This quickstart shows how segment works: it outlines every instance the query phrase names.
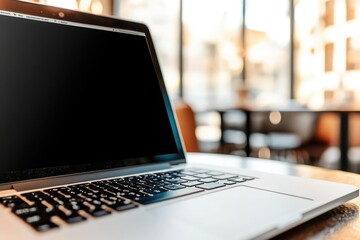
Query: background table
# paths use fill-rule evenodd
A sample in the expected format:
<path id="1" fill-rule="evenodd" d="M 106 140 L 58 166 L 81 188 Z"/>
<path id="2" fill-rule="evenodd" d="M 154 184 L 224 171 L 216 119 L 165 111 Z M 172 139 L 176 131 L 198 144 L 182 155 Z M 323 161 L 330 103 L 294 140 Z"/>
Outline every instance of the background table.
<path id="1" fill-rule="evenodd" d="M 273 160 L 253 158 L 245 158 L 236 156 L 219 154 L 191 153 L 187 153 L 189 163 L 196 163 L 218 165 L 229 167 L 245 168 L 260 171 L 279 174 L 300 176 L 304 177 L 313 178 L 351 184 L 360 187 L 360 174 L 346 172 L 338 170 L 330 170 L 312 166 L 286 163 Z M 336 208 L 321 215 L 286 232 L 273 239 L 317 239 L 340 240 L 360 239 L 360 219 L 359 215 L 360 201 L 359 197 L 341 205 Z"/>
<path id="2" fill-rule="evenodd" d="M 317 106 L 307 106 L 300 104 L 295 101 L 286 101 L 280 104 L 259 104 L 251 102 L 246 102 L 238 104 L 211 102 L 203 105 L 199 110 L 201 112 L 214 111 L 219 113 L 220 117 L 220 125 L 222 134 L 225 128 L 223 115 L 227 112 L 237 110 L 242 111 L 246 114 L 245 131 L 246 140 L 245 151 L 246 155 L 250 156 L 251 151 L 250 140 L 250 136 L 252 132 L 252 114 L 261 112 L 263 113 L 280 112 L 285 112 L 317 114 L 332 113 L 339 115 L 339 139 L 340 161 L 340 170 L 349 171 L 348 147 L 349 149 L 349 118 L 350 114 L 360 114 L 360 103 L 346 104 L 348 105 L 330 103 Z M 224 142 L 223 134 L 220 140 L 222 145 Z"/>

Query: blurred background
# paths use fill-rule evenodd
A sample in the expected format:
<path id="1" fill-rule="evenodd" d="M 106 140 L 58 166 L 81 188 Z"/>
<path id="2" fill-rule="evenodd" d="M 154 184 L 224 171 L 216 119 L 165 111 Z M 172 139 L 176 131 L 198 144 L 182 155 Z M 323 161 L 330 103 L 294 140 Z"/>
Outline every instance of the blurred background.
<path id="1" fill-rule="evenodd" d="M 360 103 L 360 0 L 170 0 L 34 0 L 34 2 L 143 22 L 149 26 L 160 62 L 167 89 L 172 99 L 186 102 L 193 109 L 196 125 L 195 134 L 199 145 L 196 151 L 247 155 L 244 149 L 246 144 L 251 145 L 251 156 L 323 166 L 329 168 L 340 168 L 340 157 L 339 145 L 341 140 L 339 136 L 341 116 L 336 111 L 314 112 L 309 116 L 300 111 L 290 116 L 279 111 L 255 111 L 252 120 L 252 136 L 247 140 L 244 128 L 246 124 L 246 112 L 216 106 L 232 106 L 245 103 L 251 105 L 293 103 L 298 107 L 308 106 L 314 109 L 322 109 L 325 104 L 332 103 L 332 111 L 345 105 L 351 105 L 348 122 L 349 135 L 345 143 L 348 147 L 349 171 L 360 172 L 360 138 L 357 133 L 360 126 Z"/>

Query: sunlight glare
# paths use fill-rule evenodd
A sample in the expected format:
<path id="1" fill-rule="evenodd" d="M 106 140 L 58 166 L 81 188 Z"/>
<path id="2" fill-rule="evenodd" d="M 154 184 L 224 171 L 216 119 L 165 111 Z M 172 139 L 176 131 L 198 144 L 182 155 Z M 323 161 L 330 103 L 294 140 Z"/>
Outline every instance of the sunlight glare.
<path id="1" fill-rule="evenodd" d="M 73 9 L 74 10 L 78 8 L 77 1 L 75 0 L 47 0 L 46 4 L 51 5 L 53 6 L 65 8 L 69 9 Z"/>

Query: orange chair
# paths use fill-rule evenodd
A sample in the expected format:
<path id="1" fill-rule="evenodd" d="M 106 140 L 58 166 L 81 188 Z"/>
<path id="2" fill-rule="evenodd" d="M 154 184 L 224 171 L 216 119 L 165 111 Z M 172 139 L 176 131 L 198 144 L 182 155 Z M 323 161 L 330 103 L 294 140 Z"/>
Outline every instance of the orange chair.
<path id="1" fill-rule="evenodd" d="M 180 128 L 181 133 L 184 145 L 187 152 L 199 152 L 200 147 L 199 146 L 199 142 L 196 136 L 196 125 L 197 127 L 196 121 L 195 114 L 191 106 L 187 103 L 182 100 L 176 100 L 173 105 L 177 119 L 178 124 Z"/>

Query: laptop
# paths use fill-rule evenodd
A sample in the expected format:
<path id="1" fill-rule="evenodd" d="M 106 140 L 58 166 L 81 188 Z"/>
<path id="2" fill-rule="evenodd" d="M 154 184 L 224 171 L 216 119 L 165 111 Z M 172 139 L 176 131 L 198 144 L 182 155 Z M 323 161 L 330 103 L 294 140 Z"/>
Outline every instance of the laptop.
<path id="1" fill-rule="evenodd" d="M 189 164 L 170 99 L 165 86 L 149 29 L 145 24 L 20 1 L 0 0 L 0 174 L 0 234 L 2 239 L 48 240 L 53 239 L 182 239 L 267 239 L 277 235 L 358 196 L 358 188 L 338 183 L 252 171 L 238 168 L 228 168 Z"/>

